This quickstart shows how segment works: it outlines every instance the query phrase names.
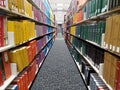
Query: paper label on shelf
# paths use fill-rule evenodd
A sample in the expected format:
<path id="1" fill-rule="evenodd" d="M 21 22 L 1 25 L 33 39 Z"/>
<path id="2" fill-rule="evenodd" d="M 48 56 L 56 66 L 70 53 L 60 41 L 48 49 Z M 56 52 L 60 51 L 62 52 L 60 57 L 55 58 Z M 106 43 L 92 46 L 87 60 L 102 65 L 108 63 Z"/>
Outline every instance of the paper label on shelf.
<path id="1" fill-rule="evenodd" d="M 112 49 L 112 45 L 110 43 L 110 49 Z"/>
<path id="2" fill-rule="evenodd" d="M 118 46 L 116 52 L 118 52 L 119 54 L 120 50 L 120 46 L 119 48 Z"/>
<path id="3" fill-rule="evenodd" d="M 108 45 L 107 43 L 105 47 L 108 49 Z"/>
<path id="4" fill-rule="evenodd" d="M 5 63 L 6 62 L 8 61 L 8 56 L 7 52 L 4 52 Z"/>
<path id="5" fill-rule="evenodd" d="M 11 71 L 12 75 L 17 75 L 17 67 L 16 63 L 12 63 L 10 64 L 11 68 Z"/>
<path id="6" fill-rule="evenodd" d="M 115 46 L 113 46 L 112 51 L 115 51 Z"/>

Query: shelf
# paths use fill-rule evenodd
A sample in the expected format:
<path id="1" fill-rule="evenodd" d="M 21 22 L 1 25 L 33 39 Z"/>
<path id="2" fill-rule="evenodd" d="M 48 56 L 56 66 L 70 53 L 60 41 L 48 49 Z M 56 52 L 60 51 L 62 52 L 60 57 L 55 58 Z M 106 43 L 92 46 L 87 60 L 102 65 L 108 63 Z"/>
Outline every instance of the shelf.
<path id="1" fill-rule="evenodd" d="M 16 12 L 11 11 L 5 8 L 0 6 L 0 12 L 1 10 L 0 14 L 3 15 L 8 16 L 10 20 L 11 19 L 24 19 L 22 20 L 27 19 L 36 23 L 36 24 L 48 26 L 54 28 L 55 28 L 55 27 L 48 24 L 44 23 L 40 21 L 38 21 L 30 17 L 26 16 L 22 14 L 20 14 Z"/>
<path id="2" fill-rule="evenodd" d="M 42 10 L 32 1 L 34 0 L 26 0 L 33 5 L 35 7 L 41 12 L 48 18 L 49 18 L 49 21 L 50 19 L 52 23 L 54 23 Z"/>
<path id="3" fill-rule="evenodd" d="M 9 45 L 2 47 L 0 47 L 0 52 L 4 52 L 5 51 L 13 48 L 18 47 L 27 43 L 33 40 L 34 40 L 44 37 L 44 36 L 55 32 L 53 31 L 54 32 L 50 32 L 45 34 L 38 37 L 37 37 L 30 39 L 29 40 L 18 45 Z"/>
<path id="4" fill-rule="evenodd" d="M 11 75 L 9 79 L 8 78 L 0 88 L 0 90 L 5 90 L 6 87 L 18 76 L 16 75 Z"/>
<path id="5" fill-rule="evenodd" d="M 87 40 L 85 40 L 77 36 L 71 34 L 67 32 L 65 32 L 65 33 L 70 35 L 76 38 L 81 40 L 86 43 L 88 43 L 102 50 L 104 50 L 104 51 L 109 53 L 115 56 L 120 58 L 120 55 L 116 53 L 105 48 L 101 46 L 94 42 Z"/>
<path id="6" fill-rule="evenodd" d="M 112 90 L 112 89 L 106 82 L 100 74 L 99 71 L 92 63 L 88 58 L 83 55 L 82 54 L 80 50 L 76 47 L 69 41 L 68 41 L 77 52 L 81 55 L 83 59 L 89 63 L 89 64 L 95 71 L 98 75 L 98 77 L 99 75 L 102 80 L 107 86 L 110 90 Z"/>
<path id="7" fill-rule="evenodd" d="M 69 27 L 75 26 L 86 23 L 91 23 L 91 21 L 102 20 L 100 19 L 105 19 L 109 16 L 114 13 L 116 13 L 120 12 L 120 6 L 118 7 L 113 9 L 109 11 L 99 14 L 88 19 L 84 20 L 81 21 L 68 26 Z"/>

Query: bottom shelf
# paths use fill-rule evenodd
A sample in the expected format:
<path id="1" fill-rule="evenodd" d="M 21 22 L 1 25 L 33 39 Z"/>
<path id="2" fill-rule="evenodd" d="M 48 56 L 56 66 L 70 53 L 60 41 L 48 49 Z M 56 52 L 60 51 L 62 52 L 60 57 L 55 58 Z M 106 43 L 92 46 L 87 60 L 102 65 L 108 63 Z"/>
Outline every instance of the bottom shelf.
<path id="1" fill-rule="evenodd" d="M 110 86 L 110 84 L 109 86 L 103 78 L 99 71 L 92 63 L 87 57 L 83 55 L 79 49 L 71 43 L 69 42 L 71 41 L 67 41 L 69 45 L 73 47 L 82 57 L 89 65 L 93 68 L 100 78 L 105 84 L 109 89 L 109 90 L 113 90 L 112 89 Z M 82 70 L 81 69 L 79 64 L 74 60 L 79 70 Z M 84 80 L 85 80 L 85 79 L 84 75 L 82 75 Z M 83 73 L 80 71 L 81 75 Z M 90 89 L 89 86 L 88 88 Z"/>

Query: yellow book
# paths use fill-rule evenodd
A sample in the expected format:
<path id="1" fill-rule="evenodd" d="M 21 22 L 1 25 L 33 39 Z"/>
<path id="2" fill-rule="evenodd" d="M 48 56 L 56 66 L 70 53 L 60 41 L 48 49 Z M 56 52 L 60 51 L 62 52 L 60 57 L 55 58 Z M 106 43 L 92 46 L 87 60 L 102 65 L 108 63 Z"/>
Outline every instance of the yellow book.
<path id="1" fill-rule="evenodd" d="M 22 49 L 23 55 L 24 56 L 23 61 L 24 67 L 28 66 L 29 63 L 28 58 L 28 54 L 27 47 L 23 47 Z"/>
<path id="2" fill-rule="evenodd" d="M 116 15 L 112 16 L 113 20 L 111 34 L 110 39 L 110 43 L 112 51 L 114 51 L 115 53 L 117 46 L 117 40 L 119 35 L 118 31 L 119 33 L 120 21 L 119 23 L 120 17 L 120 15 Z"/>
<path id="3" fill-rule="evenodd" d="M 9 42 L 13 42 L 13 44 L 18 44 L 18 35 L 16 27 L 16 22 L 14 21 L 8 21 L 8 32 Z M 11 40 L 13 41 L 10 41 Z"/>
<path id="4" fill-rule="evenodd" d="M 14 51 L 10 51 L 9 54 L 10 62 L 12 63 L 16 63 L 17 64 L 17 68 L 18 72 L 22 71 L 23 69 L 23 64 L 22 64 L 20 55 L 19 50 L 12 50 Z"/>
<path id="5" fill-rule="evenodd" d="M 111 31 L 112 31 L 113 18 L 112 17 L 108 17 L 110 18 L 107 18 L 106 23 L 105 35 L 104 42 L 104 47 L 108 48 L 106 49 L 111 49 L 112 48 L 110 44 Z"/>

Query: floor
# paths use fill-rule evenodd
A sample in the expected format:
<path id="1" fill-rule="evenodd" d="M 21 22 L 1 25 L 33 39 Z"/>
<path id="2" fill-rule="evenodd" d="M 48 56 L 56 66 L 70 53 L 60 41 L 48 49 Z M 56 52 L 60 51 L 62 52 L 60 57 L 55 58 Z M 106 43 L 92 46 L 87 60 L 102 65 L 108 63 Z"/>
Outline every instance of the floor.
<path id="1" fill-rule="evenodd" d="M 78 71 L 78 70 L 69 52 L 66 45 L 65 44 L 64 39 L 63 39 L 61 34 L 58 34 L 58 35 L 54 44 L 48 55 L 39 72 L 33 84 L 30 89 L 31 90 L 87 90 Z"/>

